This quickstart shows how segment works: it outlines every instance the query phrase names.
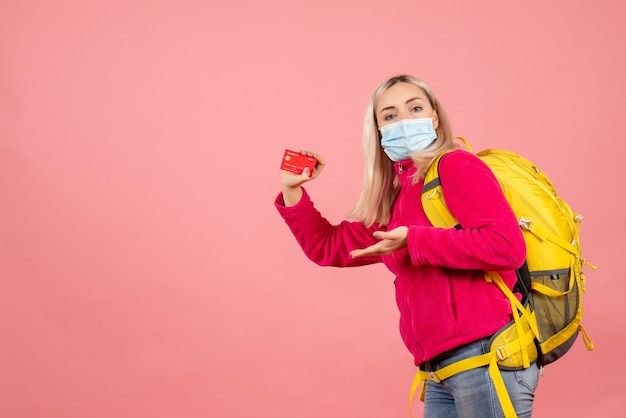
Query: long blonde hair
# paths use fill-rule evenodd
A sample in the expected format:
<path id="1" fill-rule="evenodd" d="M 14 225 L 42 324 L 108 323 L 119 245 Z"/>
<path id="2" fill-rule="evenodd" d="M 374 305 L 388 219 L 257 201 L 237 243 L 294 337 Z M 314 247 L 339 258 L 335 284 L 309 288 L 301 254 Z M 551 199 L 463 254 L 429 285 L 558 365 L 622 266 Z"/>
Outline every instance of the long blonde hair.
<path id="1" fill-rule="evenodd" d="M 452 138 L 450 124 L 444 109 L 428 86 L 420 80 L 410 75 L 400 75 L 391 78 L 382 84 L 376 89 L 369 102 L 366 111 L 363 129 L 364 175 L 361 195 L 356 206 L 348 216 L 369 226 L 373 224 L 386 225 L 390 220 L 393 203 L 400 187 L 394 168 L 394 163 L 385 153 L 381 145 L 381 138 L 376 120 L 375 112 L 380 96 L 388 89 L 398 83 L 411 83 L 419 87 L 425 94 L 438 117 L 439 123 L 436 129 L 437 139 L 427 150 L 410 156 L 418 170 L 413 180 L 415 182 L 423 175 L 435 158 L 445 151 L 457 148 Z"/>

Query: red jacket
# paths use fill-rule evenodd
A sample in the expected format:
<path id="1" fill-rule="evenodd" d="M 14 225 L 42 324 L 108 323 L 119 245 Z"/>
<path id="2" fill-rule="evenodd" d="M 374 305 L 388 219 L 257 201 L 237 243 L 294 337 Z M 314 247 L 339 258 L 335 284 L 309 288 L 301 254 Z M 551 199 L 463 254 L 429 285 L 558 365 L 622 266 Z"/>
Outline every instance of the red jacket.
<path id="1" fill-rule="evenodd" d="M 525 246 L 520 228 L 512 211 L 490 169 L 477 157 L 464 151 L 455 151 L 446 155 L 440 162 L 439 173 L 448 208 L 464 228 L 460 230 L 436 228 L 431 225 L 422 209 L 421 200 L 422 178 L 413 186 L 411 176 L 417 171 L 410 160 L 395 165 L 402 186 L 393 208 L 391 219 L 387 227 L 373 226 L 369 228 L 359 222 L 344 221 L 337 225 L 331 225 L 315 208 L 306 191 L 298 204 L 290 207 L 283 206 L 282 194 L 278 196 L 275 205 L 308 257 L 319 265 L 343 267 L 356 266 L 382 261 L 395 276 L 396 298 L 400 314 L 400 330 L 404 343 L 414 356 L 416 365 L 441 353 L 461 345 L 493 334 L 511 320 L 511 310 L 509 301 L 494 284 L 485 281 L 482 270 L 499 271 L 505 282 L 512 287 L 516 280 L 515 269 L 523 264 L 525 257 Z M 391 229 L 403 225 L 409 227 L 407 247 L 388 255 L 358 259 L 351 259 L 350 250 L 368 247 L 378 240 L 371 235 L 376 230 Z"/>

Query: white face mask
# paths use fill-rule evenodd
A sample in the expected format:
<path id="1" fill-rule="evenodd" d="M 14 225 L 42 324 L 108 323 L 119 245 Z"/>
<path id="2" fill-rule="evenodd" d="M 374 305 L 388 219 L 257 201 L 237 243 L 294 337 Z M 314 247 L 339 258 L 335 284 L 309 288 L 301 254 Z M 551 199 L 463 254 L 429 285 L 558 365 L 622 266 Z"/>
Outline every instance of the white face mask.
<path id="1" fill-rule="evenodd" d="M 416 119 L 404 119 L 382 127 L 380 130 L 382 135 L 381 144 L 385 152 L 392 161 L 399 161 L 409 159 L 412 154 L 425 150 L 437 139 L 437 134 L 434 127 L 432 118 L 420 118 Z"/>

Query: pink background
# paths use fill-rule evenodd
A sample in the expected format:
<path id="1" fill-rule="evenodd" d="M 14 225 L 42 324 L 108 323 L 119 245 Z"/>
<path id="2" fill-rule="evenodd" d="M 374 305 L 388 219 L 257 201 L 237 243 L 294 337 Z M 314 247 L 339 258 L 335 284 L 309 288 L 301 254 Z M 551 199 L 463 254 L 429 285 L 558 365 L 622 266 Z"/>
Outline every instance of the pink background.
<path id="1" fill-rule="evenodd" d="M 188 417 L 404 417 L 414 368 L 399 336 L 391 275 L 381 266 L 347 270 L 317 267 L 306 259 L 272 205 L 279 188 L 279 162 L 285 147 L 314 149 L 328 158 L 328 169 L 309 189 L 318 207 L 332 221 L 339 221 L 352 208 L 360 192 L 362 160 L 360 138 L 363 114 L 369 96 L 378 83 L 397 73 L 412 73 L 428 82 L 446 106 L 456 134 L 466 136 L 476 149 L 504 147 L 524 154 L 545 170 L 575 210 L 587 216 L 582 236 L 585 255 L 601 269 L 589 271 L 584 322 L 598 349 L 588 353 L 580 340 L 566 358 L 546 369 L 536 395 L 537 417 L 623 417 L 624 381 L 623 346 L 616 343 L 624 331 L 624 160 L 622 156 L 625 84 L 624 7 L 619 0 L 381 2 L 324 0 L 224 1 L 25 0 L 0 4 L 0 416 L 15 418 Z M 422 405 L 417 403 L 413 415 L 421 417 Z"/>

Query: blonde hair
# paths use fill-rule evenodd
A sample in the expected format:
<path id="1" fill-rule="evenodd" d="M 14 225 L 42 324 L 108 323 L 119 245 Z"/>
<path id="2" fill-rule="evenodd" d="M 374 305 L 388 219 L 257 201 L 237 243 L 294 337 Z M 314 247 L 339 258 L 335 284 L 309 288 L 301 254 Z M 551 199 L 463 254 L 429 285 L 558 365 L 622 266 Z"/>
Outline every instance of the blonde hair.
<path id="1" fill-rule="evenodd" d="M 375 223 L 386 226 L 390 220 L 393 203 L 398 193 L 400 186 L 394 167 L 394 163 L 385 153 L 381 145 L 381 136 L 378 129 L 375 112 L 380 96 L 388 89 L 398 83 L 411 83 L 419 87 L 425 94 L 438 117 L 439 123 L 436 129 L 438 139 L 426 150 L 411 156 L 418 171 L 413 179 L 414 184 L 424 174 L 432 162 L 441 154 L 446 151 L 457 148 L 452 138 L 450 124 L 444 109 L 428 86 L 420 80 L 410 75 L 400 75 L 391 78 L 379 86 L 373 94 L 367 106 L 363 129 L 364 173 L 362 191 L 356 206 L 348 215 L 352 219 L 363 222 L 368 227 Z"/>

